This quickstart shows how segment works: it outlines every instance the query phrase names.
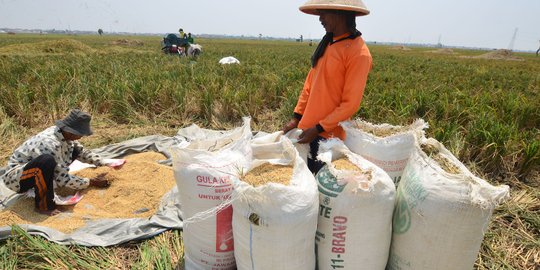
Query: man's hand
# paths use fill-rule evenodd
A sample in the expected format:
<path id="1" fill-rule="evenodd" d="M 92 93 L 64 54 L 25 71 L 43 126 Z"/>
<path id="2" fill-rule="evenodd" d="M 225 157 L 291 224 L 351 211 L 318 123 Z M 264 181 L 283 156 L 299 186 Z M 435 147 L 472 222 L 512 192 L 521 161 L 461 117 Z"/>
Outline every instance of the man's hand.
<path id="1" fill-rule="evenodd" d="M 303 131 L 300 135 L 298 139 L 298 143 L 303 144 L 310 143 L 314 140 L 319 136 L 319 132 L 317 128 L 315 127 L 313 127 Z"/>
<path id="2" fill-rule="evenodd" d="M 285 134 L 291 130 L 295 128 L 297 128 L 298 124 L 299 124 L 299 120 L 295 118 L 292 118 L 282 129 L 283 133 Z"/>
<path id="3" fill-rule="evenodd" d="M 101 188 L 105 188 L 110 186 L 110 181 L 107 179 L 105 177 L 107 173 L 103 173 L 101 174 L 100 174 L 94 178 L 90 179 L 90 186 L 98 187 Z"/>

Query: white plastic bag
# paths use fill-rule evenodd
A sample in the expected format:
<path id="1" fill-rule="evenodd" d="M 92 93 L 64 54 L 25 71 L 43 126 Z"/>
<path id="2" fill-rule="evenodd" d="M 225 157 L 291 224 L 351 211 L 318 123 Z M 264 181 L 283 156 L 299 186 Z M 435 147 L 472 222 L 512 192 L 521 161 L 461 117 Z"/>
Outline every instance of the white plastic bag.
<path id="1" fill-rule="evenodd" d="M 424 129 L 428 127 L 427 123 L 421 119 L 417 120 L 409 126 L 395 126 L 387 124 L 377 125 L 358 119 L 350 121 L 342 122 L 341 125 L 346 132 L 346 136 L 345 145 L 353 152 L 360 155 L 380 167 L 389 174 L 395 183 L 399 182 L 403 171 L 409 159 L 411 153 L 417 140 L 424 136 Z M 389 134 L 385 136 L 377 136 L 376 133 Z"/>
<path id="2" fill-rule="evenodd" d="M 509 187 L 505 185 L 495 187 L 483 180 L 475 176 L 440 143 L 433 139 L 424 139 L 422 144 L 434 150 L 439 155 L 436 159 L 427 155 L 419 146 L 415 147 L 397 190 L 397 199 L 393 219 L 393 232 L 390 256 L 387 268 L 391 270 L 472 269 L 475 261 L 493 210 L 499 204 L 509 196 Z M 444 171 L 444 167 L 453 168 Z"/>
<path id="3" fill-rule="evenodd" d="M 313 270 L 315 266 L 314 240 L 317 223 L 317 214 L 318 198 L 317 187 L 313 176 L 290 141 L 279 132 L 260 137 L 252 143 L 254 160 L 252 164 L 255 167 L 266 162 L 276 164 L 293 166 L 293 175 L 289 185 L 270 183 L 255 187 L 239 180 L 235 180 L 235 189 L 233 195 L 233 224 L 235 247 L 235 255 L 238 269 L 279 270 Z"/>
<path id="4" fill-rule="evenodd" d="M 319 192 L 319 212 L 316 243 L 318 269 L 362 269 L 371 270 L 384 269 L 387 263 L 392 231 L 392 215 L 394 207 L 395 193 L 395 185 L 387 174 L 380 168 L 358 155 L 353 153 L 339 139 L 330 139 L 325 142 L 321 142 L 318 158 L 327 164 L 316 174 Z M 341 158 L 345 158 L 358 167 L 361 172 L 336 169 L 331 162 Z"/>

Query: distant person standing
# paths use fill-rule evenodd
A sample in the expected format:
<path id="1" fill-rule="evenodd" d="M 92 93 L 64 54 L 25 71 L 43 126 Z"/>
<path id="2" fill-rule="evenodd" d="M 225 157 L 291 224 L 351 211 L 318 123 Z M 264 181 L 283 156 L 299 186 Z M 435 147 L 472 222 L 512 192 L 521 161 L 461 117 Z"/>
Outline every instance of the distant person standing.
<path id="1" fill-rule="evenodd" d="M 192 33 L 188 33 L 188 35 L 187 40 L 189 44 L 194 44 L 194 39 L 191 34 Z"/>
<path id="2" fill-rule="evenodd" d="M 181 27 L 179 30 L 179 35 L 180 39 L 184 39 L 185 34 L 183 29 Z"/>
<path id="3" fill-rule="evenodd" d="M 540 46 L 539 48 L 536 52 L 536 56 L 538 56 L 540 51 Z"/>
<path id="4" fill-rule="evenodd" d="M 311 68 L 308 74 L 294 110 L 293 118 L 282 129 L 285 133 L 295 128 L 299 128 L 303 130 L 297 143 L 310 144 L 310 155 L 307 163 L 311 172 L 316 173 L 324 164 L 316 159 L 320 141 L 334 137 L 345 140 L 345 132 L 339 123 L 349 119 L 358 111 L 372 64 L 372 58 L 369 50 L 356 27 L 356 16 L 368 15 L 369 11 L 361 0 L 310 0 L 299 8 L 304 13 L 319 16 L 319 20 L 327 32 L 316 49 L 311 59 Z"/>

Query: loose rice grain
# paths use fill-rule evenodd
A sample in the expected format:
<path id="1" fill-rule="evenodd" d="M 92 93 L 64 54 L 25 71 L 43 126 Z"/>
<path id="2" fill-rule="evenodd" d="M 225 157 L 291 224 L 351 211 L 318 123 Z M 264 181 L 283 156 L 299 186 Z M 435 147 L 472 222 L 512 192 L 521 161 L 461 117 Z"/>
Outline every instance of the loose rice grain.
<path id="1" fill-rule="evenodd" d="M 285 185 L 289 185 L 293 172 L 293 166 L 276 165 L 268 163 L 265 163 L 253 169 L 246 174 L 242 179 L 245 182 L 255 187 L 263 185 L 269 183 L 279 183 Z"/>
<path id="2" fill-rule="evenodd" d="M 111 186 L 104 189 L 91 187 L 78 192 L 85 197 L 74 206 L 58 206 L 62 213 L 55 216 L 48 216 L 40 214 L 34 211 L 34 198 L 20 198 L 16 203 L 0 213 L 0 226 L 16 224 L 32 224 L 49 227 L 68 233 L 84 226 L 85 222 L 89 220 L 104 218 L 147 218 L 153 215 L 156 211 L 163 195 L 174 187 L 175 182 L 172 168 L 155 162 L 165 157 L 157 152 L 146 152 L 132 155 L 126 157 L 127 162 L 119 171 L 108 167 L 90 168 L 74 173 L 82 177 L 92 178 L 101 173 L 107 173 L 106 178 L 111 181 Z M 55 192 L 60 195 L 73 194 L 75 191 L 64 188 Z"/>

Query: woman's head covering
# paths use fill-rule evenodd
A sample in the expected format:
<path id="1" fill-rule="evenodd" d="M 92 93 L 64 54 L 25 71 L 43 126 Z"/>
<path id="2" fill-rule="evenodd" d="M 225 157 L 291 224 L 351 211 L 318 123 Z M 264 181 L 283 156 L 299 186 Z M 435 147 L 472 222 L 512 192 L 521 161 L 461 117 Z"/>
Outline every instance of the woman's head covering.
<path id="1" fill-rule="evenodd" d="M 78 109 L 73 109 L 64 119 L 55 121 L 55 125 L 62 130 L 73 134 L 79 136 L 88 136 L 93 134 L 93 133 L 90 127 L 91 116 L 87 113 L 83 112 Z"/>

